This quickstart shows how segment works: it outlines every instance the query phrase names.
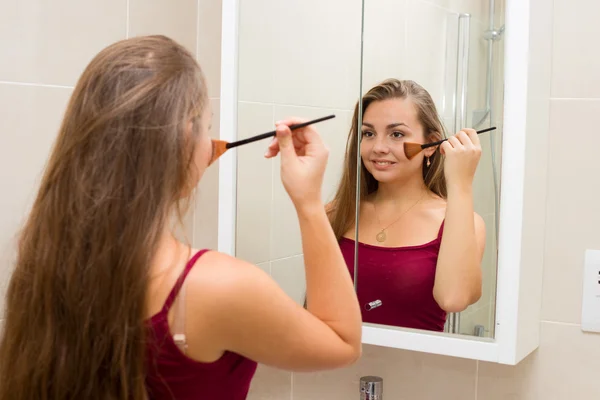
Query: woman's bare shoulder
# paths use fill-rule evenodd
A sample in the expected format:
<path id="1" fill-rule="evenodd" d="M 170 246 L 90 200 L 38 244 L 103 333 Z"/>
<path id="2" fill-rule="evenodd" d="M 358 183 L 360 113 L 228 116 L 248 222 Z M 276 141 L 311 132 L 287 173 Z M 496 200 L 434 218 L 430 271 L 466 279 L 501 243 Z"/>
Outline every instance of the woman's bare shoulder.
<path id="1" fill-rule="evenodd" d="M 445 219 L 445 215 L 447 206 L 447 201 L 443 198 L 432 193 L 430 196 L 428 196 L 424 202 L 422 209 L 430 220 L 436 224 L 438 224 Z"/>
<path id="2" fill-rule="evenodd" d="M 213 296 L 227 296 L 249 285 L 254 285 L 258 287 L 266 280 L 270 279 L 269 275 L 259 267 L 253 264 L 243 260 L 221 252 L 210 250 L 201 256 L 196 262 L 189 275 L 190 285 L 194 287 L 198 292 L 212 295 Z"/>
<path id="3" fill-rule="evenodd" d="M 197 260 L 194 269 L 203 273 L 211 275 L 220 275 L 225 276 L 232 273 L 238 274 L 249 271 L 258 272 L 263 270 L 255 265 L 242 259 L 230 255 L 225 253 L 213 250 L 208 250 Z"/>

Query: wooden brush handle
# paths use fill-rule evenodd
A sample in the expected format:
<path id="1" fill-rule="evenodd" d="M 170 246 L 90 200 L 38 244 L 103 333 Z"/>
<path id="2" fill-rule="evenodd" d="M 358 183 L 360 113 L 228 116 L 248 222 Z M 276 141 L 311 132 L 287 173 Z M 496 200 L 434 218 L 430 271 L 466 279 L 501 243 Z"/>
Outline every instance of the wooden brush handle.
<path id="1" fill-rule="evenodd" d="M 233 142 L 227 144 L 226 147 L 228 149 L 249 143 L 250 143 L 270 137 L 275 136 L 276 132 L 275 130 L 266 133 L 257 135 L 249 138 Z M 296 129 L 302 128 L 310 125 L 330 119 L 334 118 L 336 115 L 329 115 L 324 117 L 298 124 L 292 125 L 289 127 L 292 131 Z"/>
<path id="2" fill-rule="evenodd" d="M 424 149 L 442 144 L 443 142 L 448 140 L 450 138 L 448 138 L 437 141 L 421 145 L 421 148 Z M 481 130 L 480 130 L 475 133 L 479 134 L 494 130 L 497 128 L 495 127 L 491 127 Z"/>

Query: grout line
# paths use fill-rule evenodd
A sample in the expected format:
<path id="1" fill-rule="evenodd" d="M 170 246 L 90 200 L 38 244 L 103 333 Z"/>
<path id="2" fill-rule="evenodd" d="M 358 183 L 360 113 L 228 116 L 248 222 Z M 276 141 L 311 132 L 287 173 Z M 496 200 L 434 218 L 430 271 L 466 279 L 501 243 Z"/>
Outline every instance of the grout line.
<path id="1" fill-rule="evenodd" d="M 307 105 L 289 104 L 282 104 L 269 102 L 265 102 L 245 101 L 240 100 L 238 103 L 244 104 L 261 105 L 277 107 L 291 107 L 304 108 L 335 111 L 348 112 L 353 112 L 353 109 L 348 109 L 328 107 L 323 107 Z"/>
<path id="2" fill-rule="evenodd" d="M 539 321 L 542 323 L 553 325 L 560 325 L 574 327 L 579 327 L 582 325 L 577 323 L 572 323 L 556 321 L 544 320 Z"/>
<path id="3" fill-rule="evenodd" d="M 491 301 L 486 303 L 485 303 L 481 305 L 480 306 L 475 308 L 471 311 L 469 312 L 474 313 L 480 311 L 485 308 L 489 308 L 491 305 Z M 467 309 L 468 311 L 468 308 Z"/>
<path id="4" fill-rule="evenodd" d="M 75 87 L 73 86 L 62 85 L 46 84 L 36 83 L 26 82 L 4 81 L 0 81 L 0 84 L 8 85 L 21 86 L 29 86 L 38 87 L 53 88 L 68 89 L 72 89 Z"/>
<path id="5" fill-rule="evenodd" d="M 476 365 L 475 384 L 475 400 L 477 400 L 478 396 L 478 387 L 479 369 L 479 365 L 480 361 L 478 360 L 476 360 Z"/>
<path id="6" fill-rule="evenodd" d="M 300 254 L 295 254 L 293 255 L 280 258 L 275 259 L 271 259 L 270 262 L 277 262 L 284 261 L 299 257 L 303 256 L 303 253 L 298 253 Z"/>
<path id="7" fill-rule="evenodd" d="M 56 85 L 45 83 L 23 82 L 22 82 L 0 81 L 0 85 L 24 86 L 30 86 L 41 87 L 57 89 L 73 89 L 74 87 L 75 86 L 60 85 Z"/>
<path id="8" fill-rule="evenodd" d="M 550 99 L 547 105 L 547 111 L 546 120 L 548 124 L 546 133 L 545 148 L 546 175 L 544 185 L 545 195 L 545 199 L 543 215 L 543 219 L 544 229 L 542 233 L 542 252 L 541 269 L 540 273 L 541 277 L 541 282 L 539 294 L 539 302 L 536 308 L 540 316 L 543 315 L 543 300 L 546 287 L 544 277 L 546 270 L 545 261 L 547 260 L 548 240 L 548 226 L 550 207 L 549 209 L 548 194 L 551 187 L 552 187 L 550 174 L 548 173 L 548 169 L 551 157 L 551 147 L 553 139 L 550 133 L 552 116 L 553 100 L 576 100 L 574 99 L 561 99 L 552 97 L 553 90 L 554 74 L 554 33 L 555 29 L 550 29 L 550 45 L 549 64 L 550 62 L 549 91 Z M 550 7 L 552 7 L 550 19 L 551 26 L 554 27 L 555 19 L 554 1 Z M 557 324 L 554 322 L 541 320 L 541 323 Z"/>
<path id="9" fill-rule="evenodd" d="M 130 34 L 130 0 L 127 0 L 126 3 L 126 39 L 128 39 Z"/>
<path id="10" fill-rule="evenodd" d="M 550 101 L 600 101 L 600 97 L 589 97 L 585 98 L 583 97 L 579 98 L 575 97 L 550 97 Z"/>
<path id="11" fill-rule="evenodd" d="M 269 159 L 271 172 L 270 177 L 271 184 L 270 187 L 269 228 L 269 248 L 270 270 L 270 274 L 272 274 L 272 266 L 271 262 L 273 261 L 273 249 L 274 233 L 273 235 L 274 215 L 275 192 L 274 188 L 275 174 L 274 159 Z M 275 107 L 271 105 L 271 125 L 274 126 L 275 114 Z"/>

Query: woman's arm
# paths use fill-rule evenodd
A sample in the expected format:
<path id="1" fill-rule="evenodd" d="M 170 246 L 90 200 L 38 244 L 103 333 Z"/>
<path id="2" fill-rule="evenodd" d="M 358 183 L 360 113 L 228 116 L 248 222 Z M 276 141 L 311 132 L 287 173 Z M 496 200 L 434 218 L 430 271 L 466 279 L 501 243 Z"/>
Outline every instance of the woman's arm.
<path id="1" fill-rule="evenodd" d="M 478 136 L 474 129 L 465 129 L 441 144 L 441 151 L 445 155 L 444 170 L 448 191 L 446 214 L 442 239 L 437 265 L 433 294 L 436 301 L 446 312 L 459 312 L 475 302 L 481 297 L 482 283 L 481 263 L 483 256 L 485 244 L 485 226 L 481 217 L 473 211 L 473 199 L 472 182 L 481 154 L 481 148 Z"/>
<path id="2" fill-rule="evenodd" d="M 482 278 L 481 264 L 485 246 L 485 225 L 483 219 L 473 211 L 473 197 L 471 189 L 449 188 L 444 229 L 437 265 L 433 295 L 436 301 L 446 312 L 460 312 L 478 300 L 481 296 Z"/>
<path id="3" fill-rule="evenodd" d="M 303 308 L 286 295 L 272 279 L 261 270 L 240 260 L 219 254 L 228 271 L 221 270 L 220 275 L 227 274 L 219 288 L 211 288 L 211 297 L 215 305 L 211 313 L 214 322 L 213 337 L 218 338 L 219 347 L 245 356 L 258 362 L 278 368 L 295 371 L 313 371 L 344 367 L 356 361 L 361 353 L 361 316 L 352 281 L 322 206 L 298 211 L 302 236 L 307 286 L 308 310 Z"/>
<path id="4" fill-rule="evenodd" d="M 220 348 L 241 354 L 259 362 L 284 369 L 298 371 L 311 371 L 345 366 L 357 360 L 361 353 L 361 313 L 348 269 L 326 214 L 321 195 L 321 189 L 328 152 L 317 132 L 311 126 L 291 132 L 288 126 L 304 121 L 292 119 L 277 125 L 277 136 L 265 154 L 269 158 L 281 153 L 281 180 L 295 207 L 299 220 L 306 273 L 307 295 L 307 309 L 303 308 L 286 295 L 264 272 L 241 261 L 231 258 L 223 263 L 229 270 L 223 284 L 213 286 L 215 305 L 211 319 L 215 324 L 212 330 Z"/>

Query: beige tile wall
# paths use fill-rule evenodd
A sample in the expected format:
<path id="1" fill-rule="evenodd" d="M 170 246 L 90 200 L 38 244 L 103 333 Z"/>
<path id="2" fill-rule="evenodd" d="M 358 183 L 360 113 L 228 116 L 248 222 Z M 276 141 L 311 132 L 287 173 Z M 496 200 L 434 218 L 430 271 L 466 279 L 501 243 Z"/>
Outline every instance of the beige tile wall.
<path id="1" fill-rule="evenodd" d="M 275 121 L 290 116 L 312 119 L 335 113 L 337 118 L 315 125 L 331 150 L 323 187 L 324 202 L 331 199 L 340 176 L 353 106 L 359 94 L 361 2 L 357 0 L 347 1 L 299 1 L 254 0 L 240 2 L 239 27 L 239 77 L 238 136 L 242 138 L 272 130 Z M 293 298 L 300 303 L 304 299 L 305 283 L 300 233 L 295 210 L 280 180 L 279 159 L 265 160 L 263 156 L 270 140 L 266 140 L 236 149 L 238 161 L 236 255 L 259 265 L 271 274 L 275 281 Z"/>
<path id="2" fill-rule="evenodd" d="M 213 135 L 218 136 L 221 2 L 213 0 L 152 1 L 132 0 L 100 0 L 89 3 L 73 0 L 59 0 L 51 2 L 40 0 L 9 0 L 0 4 L 0 112 L 0 192 L 2 196 L 0 211 L 0 310 L 3 310 L 4 294 L 15 254 L 15 238 L 35 195 L 40 177 L 73 87 L 82 71 L 95 54 L 110 43 L 133 35 L 152 34 L 165 34 L 177 40 L 197 55 L 209 80 L 211 100 L 214 110 Z M 188 235 L 197 247 L 216 247 L 216 213 L 198 212 L 193 211 L 186 218 Z M 208 170 L 200 188 L 196 210 L 216 209 L 218 200 L 216 196 L 218 165 Z"/>
<path id="3" fill-rule="evenodd" d="M 592 49 L 600 31 L 594 19 L 600 12 L 600 6 L 594 0 L 585 0 L 576 5 L 566 0 L 555 0 L 553 90 L 547 213 L 548 220 L 541 345 L 539 350 L 516 368 L 370 346 L 366 346 L 364 358 L 352 368 L 321 374 L 292 374 L 261 367 L 252 388 L 251 399 L 311 399 L 319 397 L 346 399 L 357 395 L 358 378 L 366 373 L 384 376 L 387 397 L 398 399 L 553 399 L 594 399 L 600 397 L 600 390 L 595 380 L 600 364 L 600 340 L 597 335 L 581 333 L 579 325 L 583 253 L 586 248 L 600 248 L 599 215 L 595 200 L 600 190 L 595 178 L 600 172 L 599 164 L 594 161 L 594 146 L 581 146 L 581 143 L 594 143 L 596 120 L 600 112 L 600 78 L 597 72 L 600 59 Z M 0 63 L 0 107 L 2 118 L 0 141 L 0 180 L 3 196 L 0 220 L 0 286 L 5 283 L 10 272 L 14 237 L 32 199 L 42 169 L 72 87 L 83 68 L 93 55 L 107 44 L 127 36 L 128 32 L 169 34 L 196 51 L 209 79 L 216 123 L 218 118 L 219 47 L 215 38 L 220 37 L 220 6 L 214 1 L 178 2 L 179 9 L 167 1 L 148 3 L 132 0 L 107 0 L 83 7 L 75 0 L 61 0 L 59 6 L 49 7 L 44 1 L 3 3 L 0 14 L 0 59 L 11 61 Z M 269 130 L 275 114 L 275 89 L 281 82 L 274 79 L 272 69 L 289 67 L 282 60 L 276 65 L 268 61 L 278 58 L 264 40 L 260 40 L 247 51 L 246 63 L 261 65 L 248 69 L 247 85 L 240 79 L 241 99 L 271 107 L 271 119 L 265 118 Z M 207 213 L 195 213 L 194 233 L 196 245 L 216 246 L 216 220 Z M 207 171 L 196 210 L 215 209 L 217 168 Z M 354 101 L 351 94 L 343 104 L 344 96 L 334 93 L 323 97 L 322 107 L 339 107 L 347 112 Z M 261 265 L 277 278 L 282 264 L 272 259 L 270 246 Z M 305 96 L 286 93 L 278 96 L 293 106 L 301 106 Z M 271 39 L 269 24 L 262 24 L 264 31 L 245 36 L 248 40 Z M 432 0 L 427 2 L 448 7 L 460 0 Z M 306 83 L 288 81 L 286 90 L 299 89 Z M 166 21 L 180 16 L 187 20 L 177 24 Z M 194 27 L 186 18 L 198 15 L 198 22 Z M 275 168 L 270 164 L 271 183 L 275 182 Z M 333 91 L 348 82 L 320 90 Z M 193 26 L 194 32 L 185 32 L 182 26 Z M 341 42 L 334 29 L 331 40 Z M 214 123 L 213 135 L 218 135 L 218 126 Z M 565 134 L 578 136 L 564 141 Z"/>
<path id="4" fill-rule="evenodd" d="M 583 262 L 585 248 L 600 249 L 600 213 L 597 206 L 600 187 L 597 177 L 600 173 L 600 165 L 596 160 L 596 127 L 600 122 L 600 56 L 594 51 L 600 27 L 595 21 L 600 12 L 600 3 L 594 0 L 585 0 L 575 3 L 565 0 L 554 0 L 554 16 L 553 39 L 552 87 L 548 181 L 548 197 L 545 205 L 547 221 L 540 348 L 516 367 L 486 363 L 370 346 L 365 346 L 363 359 L 353 367 L 334 372 L 314 374 L 288 374 L 260 368 L 250 399 L 257 400 L 329 398 L 333 400 L 358 398 L 358 380 L 362 375 L 375 374 L 384 377 L 385 398 L 419 400 L 439 399 L 514 400 L 590 400 L 600 398 L 600 387 L 596 380 L 600 366 L 600 335 L 581 332 L 580 325 Z"/>
<path id="5" fill-rule="evenodd" d="M 196 50 L 197 58 L 207 78 L 213 113 L 211 136 L 219 139 L 220 103 L 220 76 L 221 54 L 221 0 L 197 0 Z M 213 210 L 218 210 L 218 186 L 219 166 L 217 162 L 205 171 L 197 192 L 195 212 L 193 213 L 194 247 L 217 249 L 217 233 L 218 224 L 217 213 Z M 176 4 L 170 0 L 168 4 Z"/>
<path id="6" fill-rule="evenodd" d="M 39 180 L 71 92 L 69 88 L 6 84 L 0 84 L 0 108 L 2 131 L 0 135 L 0 191 L 2 195 L 0 215 L 0 320 L 4 312 L 4 294 L 16 253 L 16 236 L 35 197 Z"/>

